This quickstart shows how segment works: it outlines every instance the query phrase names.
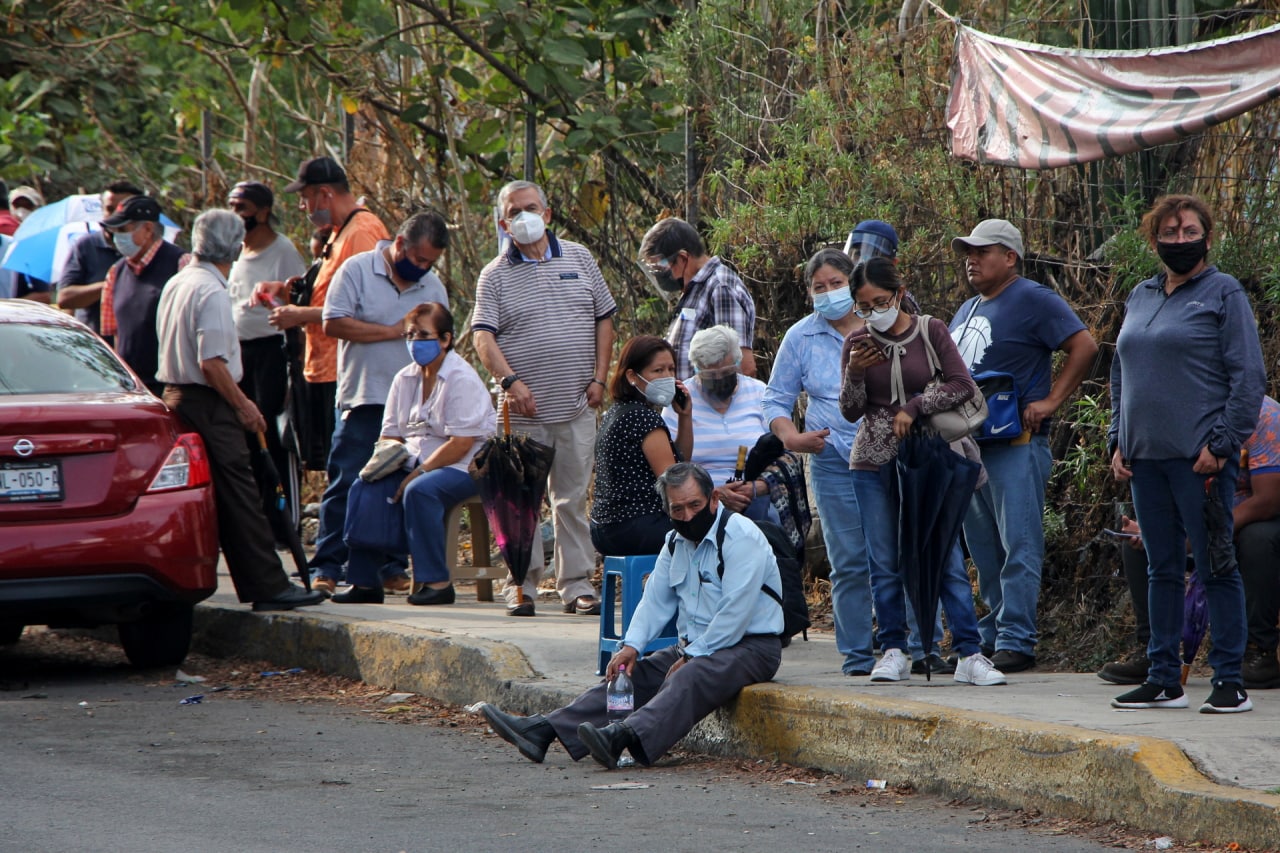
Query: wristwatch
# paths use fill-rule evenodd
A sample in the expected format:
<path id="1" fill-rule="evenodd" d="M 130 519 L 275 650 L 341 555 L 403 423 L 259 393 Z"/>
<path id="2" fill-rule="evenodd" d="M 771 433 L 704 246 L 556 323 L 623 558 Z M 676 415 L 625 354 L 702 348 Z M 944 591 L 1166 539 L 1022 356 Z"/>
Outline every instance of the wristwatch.
<path id="1" fill-rule="evenodd" d="M 512 385 L 520 379 L 515 373 L 502 378 L 500 382 L 501 389 L 505 391 L 509 390 Z"/>

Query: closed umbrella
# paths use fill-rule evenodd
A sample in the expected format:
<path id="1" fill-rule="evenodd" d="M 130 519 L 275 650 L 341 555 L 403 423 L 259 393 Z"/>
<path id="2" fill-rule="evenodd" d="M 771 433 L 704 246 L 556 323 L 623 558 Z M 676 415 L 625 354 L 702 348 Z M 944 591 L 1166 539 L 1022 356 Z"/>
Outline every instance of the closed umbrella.
<path id="1" fill-rule="evenodd" d="M 1228 576 L 1239 569 L 1235 550 L 1231 508 L 1226 506 L 1217 487 L 1217 478 L 1208 478 L 1205 483 L 1205 500 L 1202 506 L 1202 514 L 1208 536 L 1208 554 L 1210 571 L 1216 577 Z"/>
<path id="2" fill-rule="evenodd" d="M 511 431 L 509 404 L 503 401 L 503 431 L 486 441 L 471 460 L 470 473 L 475 480 L 493 536 L 515 582 L 517 591 L 517 605 L 523 602 L 522 586 L 527 575 L 529 562 L 535 542 L 540 548 L 540 511 L 555 450 L 526 435 L 513 435 Z"/>
<path id="3" fill-rule="evenodd" d="M 287 544 L 305 588 L 311 591 L 311 581 L 307 557 L 298 532 L 294 518 L 290 513 L 285 490 L 276 465 L 268 449 L 265 434 L 257 431 L 258 448 L 250 454 L 254 476 L 258 483 L 264 511 L 276 540 Z"/>
<path id="4" fill-rule="evenodd" d="M 916 429 L 901 441 L 894 463 L 882 467 L 888 494 L 897 507 L 898 527 L 898 565 L 916 621 L 922 648 L 931 649 L 945 566 L 960 534 L 962 523 L 981 472 L 981 465 L 957 454 L 937 435 Z M 926 670 L 926 679 L 931 680 L 931 674 Z"/>
<path id="5" fill-rule="evenodd" d="M 1186 685 L 1191 667 L 1207 630 L 1209 617 L 1206 591 L 1197 571 L 1193 568 L 1187 578 L 1184 605 L 1182 636 L 1182 656 L 1181 683 Z"/>

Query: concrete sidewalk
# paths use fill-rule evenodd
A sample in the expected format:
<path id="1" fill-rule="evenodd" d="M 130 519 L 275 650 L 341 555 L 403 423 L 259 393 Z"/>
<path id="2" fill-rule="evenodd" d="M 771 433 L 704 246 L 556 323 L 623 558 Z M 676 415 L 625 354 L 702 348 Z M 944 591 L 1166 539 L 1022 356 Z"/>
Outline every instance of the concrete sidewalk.
<path id="1" fill-rule="evenodd" d="M 949 675 L 885 685 L 839 674 L 840 657 L 829 634 L 815 634 L 783 651 L 783 665 L 774 683 L 748 688 L 734 705 L 701 723 L 685 743 L 713 754 L 776 760 L 1007 807 L 1033 808 L 1050 815 L 1125 822 L 1136 829 L 1190 841 L 1262 847 L 1280 847 L 1280 796 L 1265 792 L 1280 785 L 1280 690 L 1251 693 L 1256 710 L 1236 716 L 1202 715 L 1195 711 L 1211 690 L 1206 679 L 1191 679 L 1189 710 L 1116 711 L 1108 701 L 1123 690 L 1091 675 L 1032 672 L 1010 675 L 1008 686 L 985 688 L 956 684 Z M 562 614 L 558 600 L 540 599 L 535 619 L 507 618 L 503 602 L 477 603 L 473 588 L 460 584 L 458 604 L 444 607 L 414 607 L 395 595 L 382 605 L 323 605 L 283 614 L 255 614 L 236 601 L 224 574 L 217 594 L 197 610 L 195 649 L 214 656 L 238 655 L 342 675 L 459 704 L 488 700 L 518 714 L 550 710 L 595 683 L 599 618 Z"/>

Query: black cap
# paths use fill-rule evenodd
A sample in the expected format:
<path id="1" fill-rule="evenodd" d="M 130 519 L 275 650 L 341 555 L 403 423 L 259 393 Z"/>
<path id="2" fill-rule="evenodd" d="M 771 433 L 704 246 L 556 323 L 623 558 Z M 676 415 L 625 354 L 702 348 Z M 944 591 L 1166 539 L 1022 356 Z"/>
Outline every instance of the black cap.
<path id="1" fill-rule="evenodd" d="M 228 196 L 229 200 L 241 199 L 261 208 L 272 208 L 274 203 L 274 196 L 270 188 L 265 184 L 254 181 L 246 181 L 235 184 Z"/>
<path id="2" fill-rule="evenodd" d="M 309 185 L 345 183 L 347 179 L 346 173 L 340 165 L 332 158 L 326 156 L 311 159 L 304 161 L 299 168 L 297 179 L 283 188 L 285 193 L 294 193 Z"/>
<path id="3" fill-rule="evenodd" d="M 113 215 L 101 222 L 102 226 L 108 228 L 116 228 L 132 222 L 158 222 L 161 215 L 161 208 L 155 200 L 146 196 L 135 196 L 128 199 L 118 207 Z"/>

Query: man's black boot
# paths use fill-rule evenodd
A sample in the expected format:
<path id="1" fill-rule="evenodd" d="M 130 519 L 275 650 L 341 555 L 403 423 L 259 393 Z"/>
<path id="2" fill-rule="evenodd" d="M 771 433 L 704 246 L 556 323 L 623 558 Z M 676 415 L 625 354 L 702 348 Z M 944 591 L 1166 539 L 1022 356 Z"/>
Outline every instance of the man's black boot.
<path id="1" fill-rule="evenodd" d="M 506 741 L 516 746 L 521 754 L 532 762 L 542 763 L 549 745 L 556 739 L 555 729 L 542 715 L 520 717 L 508 714 L 491 704 L 483 702 L 479 710 L 496 733 Z"/>
<path id="2" fill-rule="evenodd" d="M 617 722 L 600 729 L 586 721 L 578 726 L 578 736 L 588 748 L 593 758 L 608 770 L 616 769 L 619 758 L 624 750 L 638 743 L 638 735 L 624 722 Z"/>

